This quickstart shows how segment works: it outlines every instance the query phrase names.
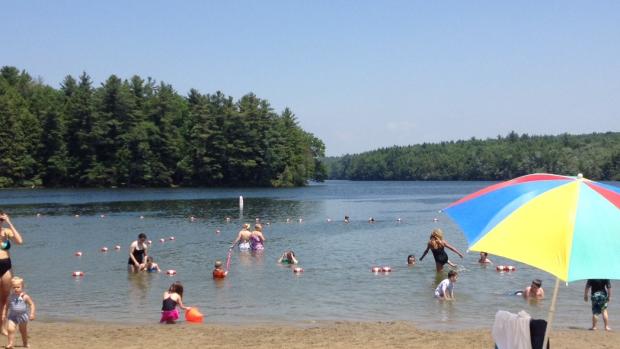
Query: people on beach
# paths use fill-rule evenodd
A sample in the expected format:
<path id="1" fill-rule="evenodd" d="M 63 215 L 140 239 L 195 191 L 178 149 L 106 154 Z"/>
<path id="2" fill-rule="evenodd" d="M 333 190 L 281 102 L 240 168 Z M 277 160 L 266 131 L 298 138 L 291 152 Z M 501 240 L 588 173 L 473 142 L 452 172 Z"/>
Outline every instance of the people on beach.
<path id="1" fill-rule="evenodd" d="M 241 251 L 246 251 L 250 250 L 251 246 L 250 242 L 252 233 L 249 229 L 250 228 L 250 224 L 244 223 L 236 238 L 231 244 L 231 248 L 238 244 L 240 252 Z"/>
<path id="2" fill-rule="evenodd" d="M 408 254 L 407 260 L 407 264 L 411 266 L 416 264 L 416 259 L 415 255 L 411 254 L 409 256 Z"/>
<path id="3" fill-rule="evenodd" d="M 439 272 L 443 271 L 443 268 L 446 263 L 452 267 L 456 267 L 456 264 L 452 263 L 449 259 L 447 254 L 445 251 L 445 247 L 451 250 L 463 258 L 462 254 L 459 250 L 452 246 L 445 240 L 444 241 L 443 232 L 438 227 L 432 231 L 427 247 L 420 258 L 421 262 L 426 255 L 430 249 L 435 260 L 436 266 L 436 271 Z"/>
<path id="4" fill-rule="evenodd" d="M 136 272 L 140 270 L 140 265 L 145 263 L 147 255 L 148 246 L 146 242 L 147 238 L 147 235 L 143 233 L 140 233 L 137 240 L 131 243 L 129 249 L 129 257 L 128 261 L 129 271 Z"/>
<path id="5" fill-rule="evenodd" d="M 14 226 L 11 221 L 9 215 L 2 211 L 0 211 L 0 312 L 2 313 L 1 326 L 1 330 L 2 334 L 7 334 L 5 309 L 11 290 L 12 285 L 11 281 L 13 276 L 11 271 L 12 265 L 9 251 L 11 247 L 12 242 L 19 245 L 23 244 L 23 240 L 21 235 Z M 4 225 L 8 226 L 5 229 Z"/>
<path id="6" fill-rule="evenodd" d="M 290 250 L 284 252 L 278 260 L 278 263 L 283 264 L 298 264 L 298 260 L 296 258 L 294 251 Z"/>
<path id="7" fill-rule="evenodd" d="M 584 301 L 588 302 L 588 290 L 591 290 L 592 316 L 592 326 L 589 330 L 596 330 L 597 328 L 598 315 L 602 315 L 606 332 L 607 331 L 611 331 L 609 324 L 608 313 L 607 311 L 608 303 L 611 299 L 611 284 L 609 279 L 588 279 L 585 286 L 584 295 Z"/>
<path id="8" fill-rule="evenodd" d="M 448 278 L 441 281 L 435 290 L 435 297 L 444 300 L 451 300 L 455 299 L 454 294 L 454 286 L 458 278 L 458 274 L 456 271 L 452 270 L 448 272 Z"/>
<path id="9" fill-rule="evenodd" d="M 488 258 L 488 253 L 486 252 L 480 252 L 480 257 L 478 261 L 478 263 L 483 264 L 492 264 L 491 260 L 489 259 Z"/>
<path id="10" fill-rule="evenodd" d="M 212 275 L 214 279 L 225 278 L 227 274 L 227 271 L 223 269 L 223 264 L 220 260 L 216 260 L 214 264 L 214 268 L 212 272 Z"/>
<path id="11" fill-rule="evenodd" d="M 13 277 L 11 280 L 12 292 L 8 300 L 7 319 L 8 341 L 6 348 L 13 348 L 14 344 L 16 330 L 19 329 L 22 339 L 23 347 L 29 347 L 28 342 L 28 338 L 27 327 L 28 321 L 35 319 L 35 305 L 31 297 L 24 292 L 24 282 L 22 278 L 18 277 Z"/>
<path id="12" fill-rule="evenodd" d="M 174 282 L 169 288 L 163 295 L 162 309 L 160 323 L 173 324 L 179 319 L 179 312 L 177 307 L 186 310 L 190 308 L 183 305 L 182 299 L 184 290 L 182 284 L 179 282 Z"/>
<path id="13" fill-rule="evenodd" d="M 255 224 L 254 229 L 251 233 L 250 237 L 251 245 L 251 250 L 254 251 L 262 251 L 264 248 L 264 241 L 266 240 L 262 232 L 262 225 L 260 224 Z"/>
<path id="14" fill-rule="evenodd" d="M 146 261 L 146 262 L 140 265 L 140 271 L 153 272 L 160 272 L 161 270 L 158 265 L 158 264 L 154 262 L 154 260 L 152 256 L 147 256 Z"/>
<path id="15" fill-rule="evenodd" d="M 527 299 L 543 299 L 544 297 L 544 291 L 542 288 L 542 281 L 539 279 L 534 279 L 531 284 L 531 285 L 525 288 L 525 289 L 522 293 L 523 297 Z"/>

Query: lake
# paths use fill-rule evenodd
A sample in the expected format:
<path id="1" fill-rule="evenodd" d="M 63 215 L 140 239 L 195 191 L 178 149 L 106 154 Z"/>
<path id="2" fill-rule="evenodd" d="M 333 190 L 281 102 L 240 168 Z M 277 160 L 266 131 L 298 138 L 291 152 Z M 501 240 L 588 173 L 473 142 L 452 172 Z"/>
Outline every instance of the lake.
<path id="1" fill-rule="evenodd" d="M 440 227 L 449 242 L 465 253 L 466 242 L 458 227 L 440 210 L 456 199 L 490 184 L 486 182 L 367 182 L 329 181 L 301 188 L 281 189 L 245 188 L 223 189 L 194 188 L 164 189 L 38 189 L 0 190 L 1 208 L 10 214 L 26 243 L 11 249 L 14 273 L 25 278 L 27 291 L 36 302 L 38 317 L 43 320 L 90 320 L 139 323 L 153 323 L 159 320 L 162 294 L 174 280 L 181 281 L 185 287 L 184 304 L 197 307 L 205 314 L 207 323 L 233 324 L 244 323 L 308 323 L 321 320 L 385 321 L 406 320 L 428 329 L 453 329 L 491 327 L 496 310 L 526 311 L 536 318 L 546 318 L 555 279 L 542 271 L 495 256 L 488 256 L 494 263 L 515 265 L 516 272 L 498 273 L 493 266 L 484 267 L 477 264 L 478 252 L 466 253 L 464 260 L 448 251 L 451 260 L 459 264 L 459 279 L 455 287 L 456 302 L 440 302 L 433 298 L 434 288 L 446 275 L 436 275 L 432 254 L 411 268 L 406 265 L 407 254 L 422 255 L 432 228 Z M 261 255 L 234 251 L 228 278 L 215 282 L 211 276 L 214 260 L 225 261 L 228 247 L 244 222 L 253 224 L 257 218 L 265 225 L 266 249 Z M 591 318 L 590 305 L 583 301 L 584 281 L 561 285 L 554 327 L 589 327 Z M 127 272 L 128 246 L 143 231 L 153 242 L 149 252 L 163 270 L 175 269 L 176 276 L 149 273 L 133 274 Z M 535 278 L 541 278 L 548 299 L 533 303 L 509 294 L 526 286 Z M 294 249 L 304 273 L 297 275 L 289 268 L 275 263 L 285 249 Z M 612 320 L 620 315 L 619 302 L 611 302 L 609 312 Z M 373 274 L 371 266 L 391 266 L 390 274 Z M 86 272 L 83 278 L 72 278 L 72 271 Z M 239 209 L 239 195 L 244 196 L 244 210 Z M 342 222 L 345 215 L 351 216 L 351 224 Z M 373 225 L 368 222 L 369 216 L 377 220 Z M 76 251 L 84 253 L 80 258 L 73 255 Z M 104 245 L 109 252 L 99 252 Z"/>

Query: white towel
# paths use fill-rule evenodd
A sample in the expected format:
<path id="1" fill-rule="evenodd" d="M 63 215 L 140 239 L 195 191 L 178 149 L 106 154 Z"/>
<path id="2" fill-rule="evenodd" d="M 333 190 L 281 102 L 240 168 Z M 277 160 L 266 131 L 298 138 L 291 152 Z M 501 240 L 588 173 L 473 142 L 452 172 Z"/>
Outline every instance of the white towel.
<path id="1" fill-rule="evenodd" d="M 493 339 L 499 349 L 532 349 L 531 342 L 530 327 L 529 327 L 531 316 L 526 312 L 522 310 L 517 315 L 509 312 L 500 310 L 496 314 L 492 332 Z"/>

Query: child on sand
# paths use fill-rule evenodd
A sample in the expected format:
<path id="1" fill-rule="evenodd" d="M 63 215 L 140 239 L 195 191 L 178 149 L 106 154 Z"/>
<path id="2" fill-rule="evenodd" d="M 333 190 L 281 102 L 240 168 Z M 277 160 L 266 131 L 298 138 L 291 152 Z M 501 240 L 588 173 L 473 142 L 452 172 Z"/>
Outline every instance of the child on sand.
<path id="1" fill-rule="evenodd" d="M 140 271 L 155 272 L 159 272 L 161 271 L 157 263 L 154 263 L 153 257 L 149 256 L 148 256 L 146 260 L 146 263 L 141 264 L 140 267 Z"/>
<path id="2" fill-rule="evenodd" d="M 488 257 L 488 253 L 486 252 L 480 252 L 480 257 L 478 261 L 478 263 L 483 264 L 492 264 L 491 260 L 486 257 Z"/>
<path id="3" fill-rule="evenodd" d="M 288 250 L 290 251 L 285 251 L 280 258 L 279 257 L 278 263 L 285 264 L 298 264 L 298 260 L 296 259 L 295 254 L 292 250 Z"/>
<path id="4" fill-rule="evenodd" d="M 24 285 L 23 279 L 19 277 L 12 277 L 11 282 L 12 292 L 7 303 L 8 309 L 7 323 L 8 335 L 8 343 L 5 348 L 13 348 L 16 330 L 18 326 L 22 337 L 23 347 L 29 347 L 28 342 L 27 324 L 29 320 L 35 320 L 35 305 L 32 299 L 23 291 Z"/>
<path id="5" fill-rule="evenodd" d="M 437 287 L 435 291 L 435 297 L 436 297 L 442 300 L 453 300 L 455 299 L 453 291 L 454 287 L 458 277 L 458 272 L 451 270 L 448 274 L 448 278 L 443 280 Z"/>
<path id="6" fill-rule="evenodd" d="M 190 309 L 190 307 L 185 307 L 182 302 L 183 290 L 183 285 L 179 282 L 175 282 L 169 287 L 168 291 L 164 292 L 163 296 L 162 311 L 161 316 L 160 323 L 173 324 L 179 319 L 179 312 L 177 306 L 184 310 Z"/>
<path id="7" fill-rule="evenodd" d="M 222 267 L 222 262 L 218 260 L 217 260 L 214 265 L 214 271 L 213 269 L 212 275 L 214 279 L 226 277 L 227 273 Z"/>

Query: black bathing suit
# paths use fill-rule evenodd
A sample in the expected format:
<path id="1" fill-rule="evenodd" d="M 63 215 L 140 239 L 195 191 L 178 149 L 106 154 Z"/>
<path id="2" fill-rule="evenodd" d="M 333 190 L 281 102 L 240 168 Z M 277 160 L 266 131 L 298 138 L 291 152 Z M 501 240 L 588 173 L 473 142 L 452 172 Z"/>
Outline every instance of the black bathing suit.
<path id="1" fill-rule="evenodd" d="M 144 261 L 145 249 L 139 249 L 136 247 L 132 253 L 138 264 L 142 264 Z M 130 257 L 128 260 L 128 265 L 134 265 L 134 263 L 132 259 Z"/>
<path id="2" fill-rule="evenodd" d="M 0 259 L 0 277 L 4 276 L 4 274 L 12 268 L 11 260 L 10 258 L 6 258 L 4 259 Z M 10 249 L 11 245 L 10 240 L 6 240 L 0 243 L 0 250 L 3 250 L 7 251 Z"/>
<path id="3" fill-rule="evenodd" d="M 442 247 L 438 249 L 432 249 L 431 247 L 431 251 L 435 260 L 435 262 L 439 264 L 444 265 L 449 262 L 448 261 L 449 259 L 444 247 Z"/>
<path id="4" fill-rule="evenodd" d="M 177 302 L 175 301 L 170 297 L 169 297 L 163 300 L 162 308 L 162 311 L 171 311 L 175 309 L 177 305 Z"/>

